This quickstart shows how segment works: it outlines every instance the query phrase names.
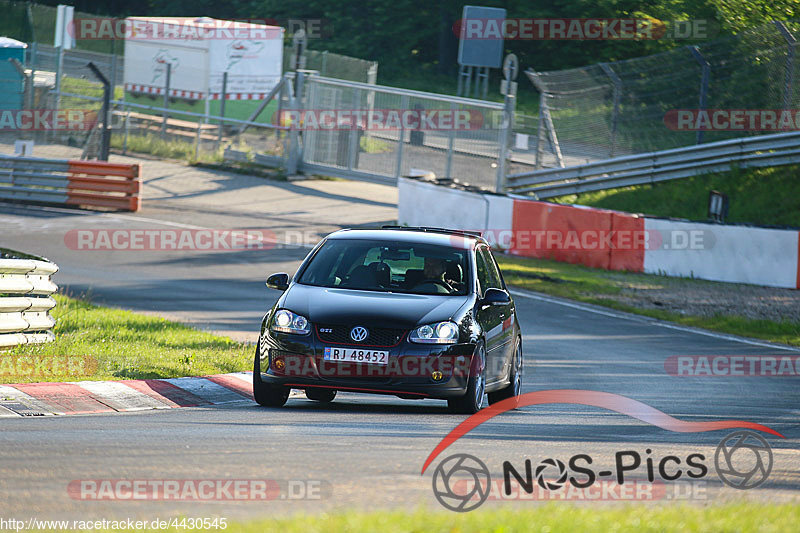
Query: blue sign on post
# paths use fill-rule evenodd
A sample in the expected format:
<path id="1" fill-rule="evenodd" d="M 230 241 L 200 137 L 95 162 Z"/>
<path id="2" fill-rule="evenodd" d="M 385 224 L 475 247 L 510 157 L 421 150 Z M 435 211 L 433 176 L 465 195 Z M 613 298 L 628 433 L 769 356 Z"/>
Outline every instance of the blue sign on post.
<path id="1" fill-rule="evenodd" d="M 503 35 L 504 21 L 506 17 L 506 9 L 476 6 L 464 6 L 459 27 L 459 40 L 458 63 L 463 66 L 497 68 L 501 66 L 504 42 Z"/>

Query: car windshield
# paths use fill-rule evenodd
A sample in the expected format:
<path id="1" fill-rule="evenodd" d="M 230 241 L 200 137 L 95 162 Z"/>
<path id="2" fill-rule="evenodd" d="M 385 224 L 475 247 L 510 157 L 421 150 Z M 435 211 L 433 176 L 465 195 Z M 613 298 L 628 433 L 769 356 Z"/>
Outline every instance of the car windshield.
<path id="1" fill-rule="evenodd" d="M 299 283 L 309 285 L 333 288 L 343 288 L 387 292 L 396 292 L 421 294 L 466 295 L 469 280 L 468 250 L 420 243 L 397 241 L 381 241 L 354 239 L 330 239 L 320 248 L 299 278 Z"/>

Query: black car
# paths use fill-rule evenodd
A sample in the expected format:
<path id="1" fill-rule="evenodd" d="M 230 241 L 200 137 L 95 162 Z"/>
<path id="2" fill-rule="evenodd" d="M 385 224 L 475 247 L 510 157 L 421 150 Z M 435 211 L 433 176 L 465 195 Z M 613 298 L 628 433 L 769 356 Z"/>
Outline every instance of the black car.
<path id="1" fill-rule="evenodd" d="M 304 389 L 307 397 L 320 402 L 332 402 L 338 390 L 395 395 L 404 398 L 444 398 L 453 412 L 474 413 L 480 409 L 486 392 L 490 404 L 519 395 L 523 366 L 521 335 L 513 302 L 486 241 L 479 234 L 434 228 L 388 227 L 372 230 L 341 230 L 327 236 L 309 253 L 292 279 L 283 272 L 268 277 L 267 286 L 285 292 L 264 318 L 254 363 L 253 386 L 255 401 L 264 406 L 280 407 L 286 403 L 291 389 Z"/>

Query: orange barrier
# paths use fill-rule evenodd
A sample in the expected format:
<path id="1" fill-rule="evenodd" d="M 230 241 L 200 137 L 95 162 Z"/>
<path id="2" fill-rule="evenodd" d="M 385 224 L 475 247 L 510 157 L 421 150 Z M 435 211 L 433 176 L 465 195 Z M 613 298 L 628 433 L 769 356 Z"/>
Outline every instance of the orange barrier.
<path id="1" fill-rule="evenodd" d="M 538 201 L 515 199 L 512 218 L 512 244 L 508 251 L 515 255 L 549 259 L 597 268 L 642 272 L 644 265 L 645 240 L 644 219 L 634 215 L 598 209 L 561 205 Z"/>
<path id="2" fill-rule="evenodd" d="M 67 193 L 66 204 L 94 207 L 114 208 L 122 210 L 137 211 L 141 208 L 141 192 L 142 186 L 139 176 L 139 164 L 123 164 L 98 161 L 69 161 Z"/>

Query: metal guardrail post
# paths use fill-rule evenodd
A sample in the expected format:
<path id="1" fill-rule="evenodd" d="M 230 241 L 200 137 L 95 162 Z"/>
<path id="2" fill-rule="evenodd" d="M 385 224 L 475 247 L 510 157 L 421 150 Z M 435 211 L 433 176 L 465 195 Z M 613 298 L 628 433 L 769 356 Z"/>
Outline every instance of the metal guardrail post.
<path id="1" fill-rule="evenodd" d="M 110 82 L 96 66 L 93 62 L 89 62 L 87 66 L 101 82 L 103 86 L 102 115 L 102 133 L 99 159 L 103 161 L 108 161 L 110 146 L 110 133 L 111 135 L 110 121 L 111 109 L 110 111 L 111 91 L 111 86 Z"/>
<path id="2" fill-rule="evenodd" d="M 707 97 L 710 74 L 710 64 L 705 59 L 697 46 L 688 46 L 689 49 L 693 56 L 701 67 L 702 71 L 699 99 L 699 110 L 705 110 L 707 106 Z M 696 138 L 696 144 L 702 144 L 704 136 L 704 131 L 701 129 L 697 131 Z"/>
<path id="3" fill-rule="evenodd" d="M 798 42 L 782 21 L 774 21 L 774 23 L 786 41 L 787 43 L 787 50 L 784 85 L 783 98 L 783 109 L 787 110 L 791 109 L 794 81 L 795 50 Z"/>
<path id="4" fill-rule="evenodd" d="M 163 106 L 164 110 L 163 112 L 162 133 L 162 139 L 166 138 L 167 128 L 168 113 L 169 101 L 169 94 L 171 83 L 171 63 L 167 62 L 166 65 L 166 74 L 164 90 Z"/>
<path id="5" fill-rule="evenodd" d="M 620 102 L 622 85 L 622 79 L 616 74 L 608 63 L 601 63 L 599 65 L 611 80 L 614 86 L 613 93 L 613 108 L 611 124 L 611 146 L 609 156 L 609 158 L 613 158 L 615 154 Z"/>

